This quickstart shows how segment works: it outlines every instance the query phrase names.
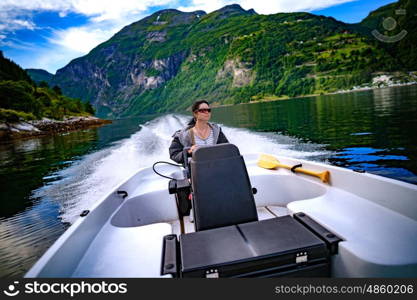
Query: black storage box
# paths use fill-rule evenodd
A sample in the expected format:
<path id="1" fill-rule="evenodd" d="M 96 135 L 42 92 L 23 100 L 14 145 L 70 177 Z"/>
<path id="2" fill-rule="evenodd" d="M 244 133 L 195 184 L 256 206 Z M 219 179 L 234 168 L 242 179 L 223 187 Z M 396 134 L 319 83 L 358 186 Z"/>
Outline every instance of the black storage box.
<path id="1" fill-rule="evenodd" d="M 181 235 L 179 241 L 180 261 L 178 265 L 180 277 L 278 277 L 282 276 L 291 277 L 330 277 L 330 252 L 325 242 L 314 234 L 299 222 L 290 216 L 283 217 L 229 226 Z"/>

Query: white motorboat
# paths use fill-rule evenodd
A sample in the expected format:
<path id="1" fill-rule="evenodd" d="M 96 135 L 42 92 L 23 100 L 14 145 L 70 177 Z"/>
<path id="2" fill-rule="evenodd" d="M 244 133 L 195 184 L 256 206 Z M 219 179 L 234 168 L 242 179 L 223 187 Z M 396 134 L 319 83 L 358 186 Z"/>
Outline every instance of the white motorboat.
<path id="1" fill-rule="evenodd" d="M 319 178 L 284 168 L 266 169 L 258 165 L 260 153 L 243 155 L 252 187 L 258 190 L 254 195 L 258 220 L 267 220 L 302 212 L 332 233 L 341 238 L 337 253 L 331 257 L 331 277 L 417 277 L 417 186 L 383 177 L 319 163 L 292 158 L 278 157 L 281 164 L 292 166 L 302 164 L 303 169 L 321 173 L 328 171 L 330 175 L 330 182 L 324 182 Z M 178 236 L 194 232 L 196 227 L 192 215 L 180 218 L 175 196 L 168 191 L 169 179 L 158 176 L 151 167 L 140 170 L 111 193 L 82 214 L 46 252 L 27 273 L 26 277 L 168 277 L 171 275 L 161 275 L 162 242 L 164 237 L 171 234 Z M 169 165 L 159 165 L 158 172 L 180 180 L 184 174 L 178 167 Z"/>

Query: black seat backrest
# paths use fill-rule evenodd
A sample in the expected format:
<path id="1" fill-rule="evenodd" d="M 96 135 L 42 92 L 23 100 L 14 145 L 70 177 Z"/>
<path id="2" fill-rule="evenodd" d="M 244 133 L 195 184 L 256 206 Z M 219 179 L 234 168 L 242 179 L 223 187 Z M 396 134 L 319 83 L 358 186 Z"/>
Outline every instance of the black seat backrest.
<path id="1" fill-rule="evenodd" d="M 243 158 L 240 154 L 238 148 L 232 144 L 219 144 L 214 146 L 204 147 L 199 147 L 193 154 L 191 162 L 191 174 L 193 194 L 193 208 L 195 225 L 196 231 L 244 223 L 258 220 L 256 207 L 248 174 Z"/>

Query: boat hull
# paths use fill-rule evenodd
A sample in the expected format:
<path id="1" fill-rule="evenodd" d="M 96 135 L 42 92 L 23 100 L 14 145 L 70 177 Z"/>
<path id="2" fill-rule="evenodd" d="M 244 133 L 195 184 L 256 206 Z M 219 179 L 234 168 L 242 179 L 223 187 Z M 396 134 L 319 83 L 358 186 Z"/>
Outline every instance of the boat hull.
<path id="1" fill-rule="evenodd" d="M 337 277 L 417 277 L 417 186 L 386 178 L 369 174 L 362 174 L 346 169 L 319 163 L 278 156 L 280 162 L 290 165 L 303 164 L 303 168 L 318 172 L 326 170 L 330 171 L 330 183 L 323 183 L 317 178 L 283 169 L 267 170 L 257 166 L 258 154 L 250 154 L 244 156 L 252 186 L 258 190 L 255 196 L 259 219 L 266 219 L 299 212 L 305 212 L 315 221 L 343 239 L 339 244 L 339 251 L 332 259 L 331 275 Z M 159 177 L 149 168 L 139 170 L 134 176 L 122 183 L 108 196 L 96 202 L 87 216 L 78 218 L 28 272 L 25 277 L 160 277 L 160 269 L 162 250 L 162 239 L 164 235 L 186 233 L 194 231 L 193 225 L 186 216 L 182 225 L 179 220 L 174 196 L 168 193 L 168 179 Z M 166 165 L 158 168 L 159 172 L 177 177 L 180 173 L 178 168 Z M 119 191 L 127 192 L 125 199 Z"/>

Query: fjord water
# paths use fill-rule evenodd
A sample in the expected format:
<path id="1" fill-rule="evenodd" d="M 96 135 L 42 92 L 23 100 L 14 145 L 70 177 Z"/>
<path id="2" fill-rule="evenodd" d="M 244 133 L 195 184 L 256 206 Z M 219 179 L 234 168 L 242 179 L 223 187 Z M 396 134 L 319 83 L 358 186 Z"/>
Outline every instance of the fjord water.
<path id="1" fill-rule="evenodd" d="M 0 277 L 21 277 L 46 250 L 84 210 L 113 190 L 119 184 L 141 168 L 150 166 L 158 160 L 168 160 L 168 149 L 172 133 L 185 125 L 189 118 L 182 115 L 171 114 L 119 120 L 104 127 L 52 136 L 0 144 L 0 209 Z M 417 135 L 417 86 L 410 86 L 289 100 L 221 107 L 213 110 L 213 121 L 220 123 L 227 137 L 240 148 L 242 153 L 261 152 L 319 161 L 373 173 L 417 184 Z"/>
<path id="2" fill-rule="evenodd" d="M 363 171 L 412 183 L 417 184 L 417 86 L 385 88 L 351 93 L 328 95 L 287 100 L 226 107 L 216 112 L 216 119 L 228 126 L 248 128 L 255 131 L 266 132 L 277 132 L 283 135 L 293 137 L 309 143 L 321 144 L 332 154 L 327 158 L 330 164 L 349 168 L 354 170 Z"/>

